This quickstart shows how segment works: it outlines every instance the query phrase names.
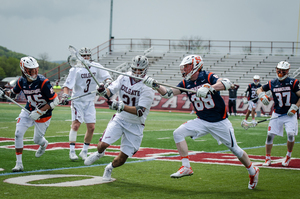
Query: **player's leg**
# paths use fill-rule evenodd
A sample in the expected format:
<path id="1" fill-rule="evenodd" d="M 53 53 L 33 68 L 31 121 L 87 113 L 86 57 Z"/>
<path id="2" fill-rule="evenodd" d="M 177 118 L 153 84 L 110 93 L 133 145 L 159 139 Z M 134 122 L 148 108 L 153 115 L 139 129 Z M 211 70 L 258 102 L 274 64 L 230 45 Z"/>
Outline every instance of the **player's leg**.
<path id="1" fill-rule="evenodd" d="M 188 151 L 188 147 L 186 142 L 185 137 L 193 137 L 194 139 L 201 136 L 208 134 L 204 127 L 201 125 L 203 120 L 197 119 L 193 119 L 195 120 L 191 120 L 177 128 L 173 133 L 174 140 L 179 153 L 181 159 L 182 165 L 177 172 L 173 173 L 170 177 L 175 178 L 179 178 L 184 176 L 188 176 L 193 174 L 193 171 L 190 164 L 189 160 Z"/>
<path id="2" fill-rule="evenodd" d="M 33 125 L 33 120 L 29 119 L 28 116 L 29 114 L 24 111 L 22 111 L 19 116 L 18 120 L 17 121 L 15 133 L 15 143 L 16 161 L 16 166 L 11 170 L 14 172 L 19 172 L 24 170 L 23 164 L 22 162 L 23 144 L 23 138 L 25 133 L 29 127 Z"/>
<path id="3" fill-rule="evenodd" d="M 104 132 L 97 145 L 97 151 L 93 153 L 85 159 L 84 164 L 86 165 L 90 165 L 92 164 L 99 159 L 104 156 L 106 148 L 110 146 L 111 144 L 115 142 L 122 136 L 123 130 L 122 126 L 117 122 L 113 119 L 108 123 L 107 127 Z"/>
<path id="4" fill-rule="evenodd" d="M 295 141 L 295 135 L 299 134 L 298 133 L 298 125 L 297 116 L 295 115 L 291 118 L 289 118 L 285 120 L 285 123 L 284 123 L 287 134 L 287 153 L 285 159 L 282 163 L 282 166 L 288 166 L 291 160 L 291 156 Z"/>
<path id="5" fill-rule="evenodd" d="M 81 124 L 82 123 L 77 120 L 73 120 L 75 121 L 72 121 L 71 128 L 69 134 L 69 145 L 70 147 L 69 158 L 73 161 L 78 159 L 78 156 L 76 155 L 75 148 L 76 143 L 77 135 L 78 130 Z"/>
<path id="6" fill-rule="evenodd" d="M 84 144 L 79 156 L 84 160 L 87 158 L 88 148 L 93 137 L 94 129 L 95 131 L 96 116 L 96 112 L 94 104 L 94 102 L 91 102 L 87 103 L 84 113 L 84 121 L 86 124 L 87 130 L 85 134 L 84 140 Z"/>
<path id="7" fill-rule="evenodd" d="M 40 146 L 36 152 L 35 156 L 38 157 L 42 156 L 45 152 L 46 149 L 48 145 L 48 141 L 44 138 L 46 131 L 50 124 L 51 119 L 48 120 L 48 121 L 41 123 L 35 123 L 34 134 L 34 143 L 39 144 L 37 145 L 41 145 Z"/>
<path id="8" fill-rule="evenodd" d="M 268 134 L 266 140 L 265 146 L 266 158 L 264 164 L 263 162 L 263 166 L 270 166 L 271 164 L 271 154 L 273 143 L 273 139 L 274 141 L 275 134 L 269 133 Z"/>
<path id="9" fill-rule="evenodd" d="M 232 105 L 232 100 L 229 100 L 228 103 L 229 114 L 231 115 L 232 111 L 233 103 Z"/>
<path id="10" fill-rule="evenodd" d="M 259 168 L 253 166 L 253 165 L 247 153 L 239 147 L 236 141 L 234 130 L 231 123 L 228 119 L 225 119 L 225 120 L 211 124 L 210 128 L 210 132 L 211 134 L 216 140 L 221 142 L 231 150 L 231 151 L 240 161 L 246 168 L 249 174 L 250 180 L 248 186 L 249 189 L 253 189 L 256 187 L 258 180 Z"/>
<path id="11" fill-rule="evenodd" d="M 236 112 L 236 100 L 234 100 L 236 99 L 232 100 L 233 105 L 232 103 L 233 108 L 233 112 L 236 117 L 237 110 Z"/>

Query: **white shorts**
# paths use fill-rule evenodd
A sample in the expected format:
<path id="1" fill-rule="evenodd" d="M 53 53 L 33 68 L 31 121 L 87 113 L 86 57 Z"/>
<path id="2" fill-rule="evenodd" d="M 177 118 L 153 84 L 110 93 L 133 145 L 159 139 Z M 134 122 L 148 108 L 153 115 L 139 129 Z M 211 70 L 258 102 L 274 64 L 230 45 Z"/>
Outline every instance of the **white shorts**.
<path id="1" fill-rule="evenodd" d="M 15 134 L 16 138 L 15 145 L 16 148 L 23 148 L 23 139 L 24 135 L 28 128 L 34 125 L 35 126 L 34 131 L 33 139 L 38 142 L 42 140 L 46 132 L 46 131 L 50 124 L 51 119 L 43 123 L 39 123 L 34 121 L 34 120 L 29 117 L 29 113 L 25 112 L 27 111 L 22 110 L 17 119 L 16 129 Z"/>
<path id="2" fill-rule="evenodd" d="M 256 107 L 257 103 L 255 103 L 252 101 L 248 101 L 248 110 L 251 111 L 253 110 L 251 109 L 256 109 Z"/>
<path id="3" fill-rule="evenodd" d="M 96 112 L 95 108 L 94 101 L 89 101 L 85 102 L 79 101 L 75 101 L 77 102 L 72 102 L 71 106 L 72 120 L 73 121 L 77 120 L 81 123 L 85 122 L 86 123 L 96 123 Z"/>
<path id="4" fill-rule="evenodd" d="M 184 137 L 190 136 L 194 139 L 201 137 L 205 135 L 210 134 L 216 139 L 219 145 L 223 143 L 225 145 L 228 147 L 232 147 L 236 145 L 236 140 L 233 127 L 232 126 L 231 122 L 227 119 L 225 119 L 219 122 L 208 122 L 204 120 L 197 118 L 196 119 L 188 121 L 188 122 L 181 125 L 178 129 L 180 128 L 184 128 L 182 132 L 184 132 Z M 176 144 L 184 140 L 175 140 Z"/>
<path id="5" fill-rule="evenodd" d="M 294 135 L 297 135 L 298 133 L 298 125 L 297 114 L 295 114 L 295 115 L 291 117 L 286 115 L 275 119 L 270 120 L 268 128 L 268 133 L 274 134 L 279 136 L 283 136 L 283 127 L 285 127 L 285 131 L 289 133 L 294 133 Z M 274 112 L 273 112 L 272 117 L 278 116 L 281 115 Z"/>
<path id="6" fill-rule="evenodd" d="M 124 153 L 129 157 L 132 157 L 139 149 L 142 141 L 143 135 L 144 125 L 139 124 L 129 123 L 126 121 L 113 117 L 111 121 L 109 122 L 105 131 L 102 136 L 101 141 L 106 143 L 110 145 L 117 141 L 120 137 L 121 139 L 121 145 L 120 150 Z"/>

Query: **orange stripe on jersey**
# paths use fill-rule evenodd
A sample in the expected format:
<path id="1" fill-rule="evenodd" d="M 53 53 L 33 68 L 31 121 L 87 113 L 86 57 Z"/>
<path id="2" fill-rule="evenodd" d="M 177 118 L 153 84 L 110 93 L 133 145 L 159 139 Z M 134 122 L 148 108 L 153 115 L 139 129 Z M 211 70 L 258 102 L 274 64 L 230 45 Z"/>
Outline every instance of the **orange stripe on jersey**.
<path id="1" fill-rule="evenodd" d="M 52 100 L 57 97 L 57 93 L 55 93 L 55 95 L 51 98 L 48 99 L 51 100 Z"/>
<path id="2" fill-rule="evenodd" d="M 22 89 L 20 85 L 20 81 L 21 77 L 20 77 L 17 82 L 18 87 L 22 90 Z"/>
<path id="3" fill-rule="evenodd" d="M 295 88 L 296 82 L 299 84 L 297 79 L 295 82 L 294 80 L 293 89 Z"/>
<path id="4" fill-rule="evenodd" d="M 271 80 L 269 80 L 269 88 L 271 91 Z"/>
<path id="5" fill-rule="evenodd" d="M 46 79 L 45 79 L 42 84 L 41 86 L 41 90 L 43 88 L 44 84 L 48 81 L 50 80 Z"/>
<path id="6" fill-rule="evenodd" d="M 51 116 L 47 116 L 49 117 L 41 118 L 39 120 L 35 120 L 35 122 L 39 123 L 43 123 L 49 120 L 50 118 L 51 120 Z"/>
<path id="7" fill-rule="evenodd" d="M 186 87 L 185 84 L 185 80 L 184 78 L 183 83 L 184 89 Z"/>
<path id="8" fill-rule="evenodd" d="M 227 111 L 227 106 L 225 106 L 225 111 L 224 112 L 223 119 L 227 118 L 226 117 Z"/>
<path id="9" fill-rule="evenodd" d="M 211 84 L 210 79 L 210 78 L 213 73 L 211 71 L 208 75 L 208 80 L 209 84 Z"/>

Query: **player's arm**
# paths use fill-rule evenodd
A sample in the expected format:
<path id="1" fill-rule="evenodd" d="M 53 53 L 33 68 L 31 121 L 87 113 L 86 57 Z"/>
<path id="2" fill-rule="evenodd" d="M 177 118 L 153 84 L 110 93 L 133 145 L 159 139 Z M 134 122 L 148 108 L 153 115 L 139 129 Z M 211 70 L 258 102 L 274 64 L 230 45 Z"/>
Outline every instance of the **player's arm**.
<path id="1" fill-rule="evenodd" d="M 163 98 L 171 98 L 175 95 L 177 95 L 181 94 L 181 91 L 179 89 L 173 88 L 167 88 L 161 85 L 158 85 L 156 80 L 148 76 L 143 80 L 143 82 L 144 84 L 149 87 L 153 89 L 158 91 L 158 93 L 162 95 Z"/>

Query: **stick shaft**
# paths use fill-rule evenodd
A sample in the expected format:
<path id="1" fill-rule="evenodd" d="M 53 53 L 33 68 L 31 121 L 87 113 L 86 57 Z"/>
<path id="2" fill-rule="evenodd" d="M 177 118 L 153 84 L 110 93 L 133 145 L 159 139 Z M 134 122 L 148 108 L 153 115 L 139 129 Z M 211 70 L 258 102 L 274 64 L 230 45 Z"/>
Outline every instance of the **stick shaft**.
<path id="1" fill-rule="evenodd" d="M 31 112 L 21 105 L 11 98 L 5 95 L 3 96 L 18 106 L 25 111 L 30 114 Z"/>
<path id="2" fill-rule="evenodd" d="M 93 91 L 92 91 L 82 95 L 72 98 L 71 98 L 66 101 L 70 101 L 83 97 L 97 92 L 97 90 Z"/>

